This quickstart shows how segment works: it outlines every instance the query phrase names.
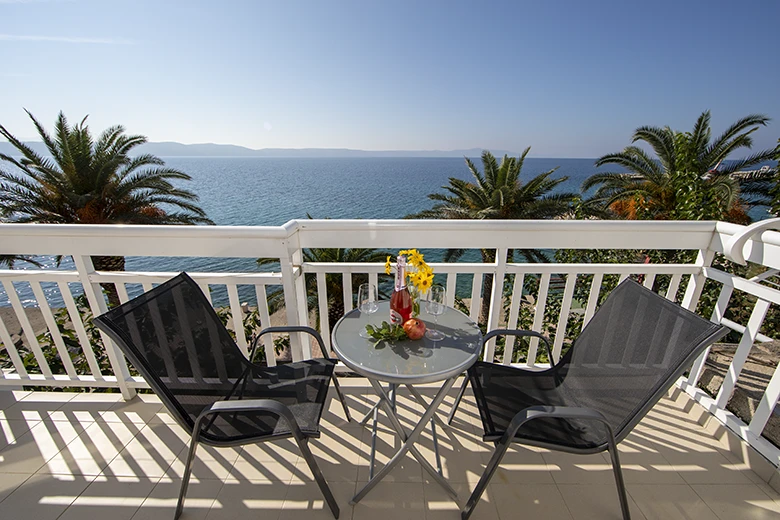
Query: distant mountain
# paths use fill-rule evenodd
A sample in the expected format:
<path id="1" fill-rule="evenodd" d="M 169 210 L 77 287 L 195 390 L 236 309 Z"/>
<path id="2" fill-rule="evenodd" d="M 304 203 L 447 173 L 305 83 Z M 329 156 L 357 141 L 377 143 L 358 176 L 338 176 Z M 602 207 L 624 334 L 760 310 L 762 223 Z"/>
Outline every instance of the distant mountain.
<path id="1" fill-rule="evenodd" d="M 185 144 L 173 142 L 149 142 L 134 149 L 136 154 L 145 153 L 163 157 L 263 157 L 298 158 L 403 157 L 479 157 L 482 152 L 481 148 L 444 151 L 435 150 L 425 151 L 406 151 L 402 150 L 374 151 L 347 149 L 313 148 L 293 149 L 275 148 L 255 149 L 239 146 L 208 143 L 202 144 Z M 0 142 L 0 152 L 9 155 L 17 155 L 16 150 L 7 142 Z M 45 146 L 40 142 L 25 143 L 38 153 L 47 154 Z M 491 150 L 497 157 L 506 154 L 517 156 L 517 153 L 500 150 Z"/>

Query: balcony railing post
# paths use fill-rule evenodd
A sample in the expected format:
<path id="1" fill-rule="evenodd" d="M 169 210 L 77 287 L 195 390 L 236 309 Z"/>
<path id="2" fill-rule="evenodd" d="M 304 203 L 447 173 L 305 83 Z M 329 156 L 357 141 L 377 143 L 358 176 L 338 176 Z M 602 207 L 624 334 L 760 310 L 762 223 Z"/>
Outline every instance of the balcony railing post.
<path id="1" fill-rule="evenodd" d="M 499 247 L 496 251 L 496 259 L 491 296 L 491 302 L 488 319 L 487 328 L 487 332 L 498 328 L 499 321 L 503 307 L 503 284 L 506 271 L 508 249 Z M 485 361 L 493 362 L 495 346 L 495 337 L 488 342 L 485 348 Z"/>
<path id="2" fill-rule="evenodd" d="M 302 256 L 297 237 L 297 232 L 283 242 L 288 254 L 280 259 L 287 324 L 291 326 L 307 324 L 306 315 L 305 280 L 302 269 Z M 290 345 L 293 361 L 300 361 L 311 357 L 308 338 L 302 338 L 297 334 L 290 334 Z M 304 298 L 300 301 L 299 296 L 300 289 L 299 283 L 303 283 Z M 303 315 L 305 319 L 301 319 L 300 305 L 304 305 Z"/>
<path id="3" fill-rule="evenodd" d="M 100 315 L 108 311 L 108 307 L 102 292 L 100 284 L 91 280 L 96 273 L 94 266 L 90 257 L 86 256 L 73 255 L 73 259 L 80 278 L 82 286 L 94 316 Z M 100 330 L 100 335 L 121 393 L 125 400 L 132 399 L 136 394 L 135 389 L 128 386 L 128 381 L 131 377 L 128 366 L 123 354 L 108 336 Z"/>
<path id="4" fill-rule="evenodd" d="M 697 274 L 692 274 L 686 289 L 681 306 L 687 309 L 695 312 L 706 278 L 703 271 L 705 267 L 710 267 L 715 255 L 714 251 L 708 249 L 706 250 L 699 250 L 696 258 L 695 265 L 699 268 Z"/>

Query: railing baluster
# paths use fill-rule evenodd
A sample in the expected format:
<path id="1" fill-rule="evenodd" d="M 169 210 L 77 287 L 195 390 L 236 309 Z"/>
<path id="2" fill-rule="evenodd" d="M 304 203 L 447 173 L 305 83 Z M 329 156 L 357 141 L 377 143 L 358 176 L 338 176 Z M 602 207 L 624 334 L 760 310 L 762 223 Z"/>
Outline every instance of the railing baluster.
<path id="1" fill-rule="evenodd" d="M 268 299 L 265 285 L 255 285 L 255 290 L 258 313 L 261 325 L 263 329 L 271 326 L 269 309 L 268 304 Z M 266 356 L 266 362 L 268 366 L 276 366 L 275 350 L 272 335 L 267 333 L 262 338 Z"/>
<path id="2" fill-rule="evenodd" d="M 343 292 L 344 310 L 345 314 L 350 311 L 354 308 L 353 301 L 353 290 L 352 277 L 351 272 L 345 272 L 343 275 Z"/>
<path id="3" fill-rule="evenodd" d="M 551 274 L 549 273 L 543 273 L 540 280 L 532 331 L 542 332 L 542 329 Z M 526 364 L 530 367 L 535 366 L 539 338 L 531 337 L 529 343 L 529 349 Z"/>
<path id="4" fill-rule="evenodd" d="M 571 305 L 577 277 L 577 273 L 567 273 L 567 278 L 562 301 L 561 310 L 558 321 L 552 354 L 555 362 L 559 360 L 562 349 L 562 345 L 565 338 Z"/>
<path id="5" fill-rule="evenodd" d="M 124 283 L 115 283 L 115 285 L 119 299 L 120 303 L 123 304 L 129 301 L 129 296 L 126 287 Z"/>
<path id="6" fill-rule="evenodd" d="M 471 296 L 470 316 L 473 321 L 478 321 L 481 308 L 481 296 L 483 280 L 483 273 L 475 273 L 473 277 Z"/>
<path id="7" fill-rule="evenodd" d="M 145 293 L 151 291 L 153 288 L 153 284 L 148 282 L 144 282 L 146 283 L 142 283 L 142 287 Z"/>
<path id="8" fill-rule="evenodd" d="M 591 287 L 585 313 L 584 315 L 582 328 L 583 330 L 595 313 L 601 289 L 603 278 L 603 273 L 597 273 L 593 275 Z"/>
<path id="9" fill-rule="evenodd" d="M 243 311 L 240 302 L 237 287 L 235 284 L 226 284 L 227 292 L 228 292 L 231 315 L 232 328 L 235 333 L 237 343 L 245 355 L 248 355 L 248 345 L 243 324 Z"/>
<path id="10" fill-rule="evenodd" d="M 77 379 L 76 371 L 69 353 L 61 335 L 58 325 L 55 319 L 39 281 L 31 281 L 30 284 L 34 295 L 37 301 L 44 320 L 47 326 L 60 358 L 67 375 L 72 379 Z"/>
<path id="11" fill-rule="evenodd" d="M 519 311 L 522 304 L 522 296 L 524 280 L 524 273 L 520 272 L 515 274 L 511 298 L 509 318 L 507 324 L 507 329 L 516 329 L 519 315 Z M 505 348 L 503 362 L 504 366 L 512 363 L 513 359 L 515 340 L 515 336 L 508 335 L 505 339 Z"/>
<path id="12" fill-rule="evenodd" d="M 202 291 L 204 295 L 209 302 L 213 307 L 213 303 L 209 286 L 209 284 L 205 283 L 198 283 L 198 284 Z"/>
<path id="13" fill-rule="evenodd" d="M 496 251 L 496 266 L 491 289 L 491 299 L 487 327 L 487 331 L 496 329 L 498 325 L 500 316 L 503 309 L 503 283 L 506 270 L 507 258 L 508 252 L 506 248 L 498 248 Z M 485 359 L 493 360 L 494 356 L 496 338 L 492 338 L 485 347 Z"/>
<path id="14" fill-rule="evenodd" d="M 91 258 L 87 256 L 73 255 L 73 259 L 80 277 L 82 286 L 91 308 L 93 315 L 98 316 L 108 311 L 108 307 L 99 282 L 93 282 L 91 277 L 97 276 Z M 121 393 L 124 399 L 129 400 L 136 395 L 135 389 L 127 385 L 130 378 L 129 368 L 123 354 L 110 338 L 110 337 L 101 330 L 100 335 L 108 356 Z"/>
<path id="15" fill-rule="evenodd" d="M 619 277 L 618 284 L 622 283 L 622 282 L 628 278 L 629 274 L 630 273 L 621 273 Z"/>
<path id="16" fill-rule="evenodd" d="M 3 321 L 0 315 L 0 337 L 12 362 L 17 373 L 21 377 L 28 377 L 27 371 L 21 358 Z"/>
<path id="17" fill-rule="evenodd" d="M 330 348 L 331 334 L 331 326 L 329 316 L 329 310 L 327 290 L 326 277 L 326 273 L 316 273 L 317 285 L 317 293 L 320 322 L 321 335 L 326 343 L 328 348 Z"/>
<path id="18" fill-rule="evenodd" d="M 665 298 L 671 301 L 676 301 L 676 296 L 681 282 L 682 276 L 681 274 L 676 274 L 672 276 Z"/>
<path id="19" fill-rule="evenodd" d="M 48 379 L 53 379 L 53 375 L 35 335 L 34 330 L 22 305 L 12 281 L 3 280 L 3 285 L 10 302 L 14 310 L 28 344 L 36 359 L 42 374 Z"/>
<path id="20" fill-rule="evenodd" d="M 91 371 L 91 375 L 97 379 L 103 379 L 103 375 L 101 371 L 93 350 L 93 348 L 85 328 L 82 317 L 78 310 L 69 286 L 66 282 L 58 282 L 58 286 L 69 315 L 71 323 L 72 323 L 80 344 L 83 353 Z"/>
<path id="21" fill-rule="evenodd" d="M 369 275 L 368 283 L 373 286 L 378 288 L 378 273 L 374 272 L 370 272 Z"/>
<path id="22" fill-rule="evenodd" d="M 451 307 L 454 307 L 457 287 L 457 273 L 447 273 L 446 290 L 446 304 Z"/>
<path id="23" fill-rule="evenodd" d="M 647 288 L 652 290 L 654 282 L 656 277 L 656 273 L 654 272 L 649 272 L 647 273 L 646 273 L 643 285 Z"/>
<path id="24" fill-rule="evenodd" d="M 714 323 L 721 324 L 724 317 L 727 306 L 733 292 L 733 286 L 727 284 L 723 284 L 721 291 L 711 316 L 710 320 Z M 708 356 L 710 352 L 710 347 L 708 347 L 694 362 L 687 378 L 687 383 L 695 387 L 699 380 Z"/>
<path id="25" fill-rule="evenodd" d="M 758 299 L 756 303 L 746 326 L 746 330 L 741 339 L 717 396 L 715 401 L 719 408 L 725 408 L 730 398 L 742 369 L 745 363 L 768 310 L 771 304 L 764 299 Z"/>
<path id="26" fill-rule="evenodd" d="M 749 431 L 757 436 L 761 435 L 767 422 L 772 414 L 780 396 L 780 365 L 778 365 L 775 370 L 752 418 L 749 425 Z"/>

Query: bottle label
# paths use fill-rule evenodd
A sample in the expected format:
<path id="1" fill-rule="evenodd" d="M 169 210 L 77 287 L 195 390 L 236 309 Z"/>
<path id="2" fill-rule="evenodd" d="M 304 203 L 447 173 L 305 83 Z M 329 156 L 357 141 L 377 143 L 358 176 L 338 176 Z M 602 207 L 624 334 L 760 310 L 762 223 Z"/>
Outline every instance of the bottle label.
<path id="1" fill-rule="evenodd" d="M 400 313 L 398 313 L 395 309 L 391 309 L 390 312 L 390 320 L 393 325 L 402 325 L 403 323 L 403 319 Z"/>

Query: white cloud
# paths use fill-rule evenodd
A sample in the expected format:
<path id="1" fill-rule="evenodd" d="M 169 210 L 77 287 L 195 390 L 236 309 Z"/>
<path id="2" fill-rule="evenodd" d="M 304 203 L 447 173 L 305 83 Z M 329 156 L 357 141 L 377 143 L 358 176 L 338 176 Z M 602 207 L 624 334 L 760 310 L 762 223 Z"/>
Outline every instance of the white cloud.
<path id="1" fill-rule="evenodd" d="M 0 41 L 36 42 L 53 42 L 62 43 L 85 44 L 123 45 L 135 45 L 135 41 L 125 39 L 105 38 L 75 37 L 42 36 L 36 35 L 18 35 L 0 34 Z"/>

